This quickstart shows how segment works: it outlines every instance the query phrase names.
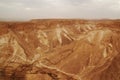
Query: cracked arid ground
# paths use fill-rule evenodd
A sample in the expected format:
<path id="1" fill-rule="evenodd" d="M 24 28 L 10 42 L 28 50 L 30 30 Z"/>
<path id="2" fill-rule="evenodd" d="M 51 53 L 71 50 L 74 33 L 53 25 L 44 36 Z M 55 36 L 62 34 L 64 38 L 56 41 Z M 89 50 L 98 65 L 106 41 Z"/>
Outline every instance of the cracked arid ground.
<path id="1" fill-rule="evenodd" d="M 26 22 L 0 22 L 0 80 L 120 80 L 120 20 L 70 20 L 54 19 L 49 20 L 45 19 L 47 20 L 33 20 Z"/>

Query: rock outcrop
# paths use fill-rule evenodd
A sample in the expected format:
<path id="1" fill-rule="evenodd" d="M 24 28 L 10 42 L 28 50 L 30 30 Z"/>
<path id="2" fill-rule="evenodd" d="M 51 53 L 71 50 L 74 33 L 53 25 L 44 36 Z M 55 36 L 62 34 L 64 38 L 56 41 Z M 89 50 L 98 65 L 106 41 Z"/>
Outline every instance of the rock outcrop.
<path id="1" fill-rule="evenodd" d="M 28 22 L 0 22 L 0 80 L 34 80 L 32 79 L 39 80 L 120 80 L 120 48 L 119 50 L 120 44 L 120 21 L 118 20 L 85 20 L 32 20 Z"/>

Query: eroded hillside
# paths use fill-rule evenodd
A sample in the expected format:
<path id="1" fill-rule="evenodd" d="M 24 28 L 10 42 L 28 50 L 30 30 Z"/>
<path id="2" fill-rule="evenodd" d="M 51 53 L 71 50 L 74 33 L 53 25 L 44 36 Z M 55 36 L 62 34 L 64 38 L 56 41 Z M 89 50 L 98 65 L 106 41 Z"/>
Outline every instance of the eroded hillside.
<path id="1" fill-rule="evenodd" d="M 120 21 L 114 20 L 96 20 L 98 21 L 92 20 L 91 21 L 85 20 L 32 20 L 28 22 L 0 22 L 0 76 L 1 80 L 34 80 L 32 79 L 39 80 L 120 80 L 120 48 L 119 50 L 120 44 Z"/>

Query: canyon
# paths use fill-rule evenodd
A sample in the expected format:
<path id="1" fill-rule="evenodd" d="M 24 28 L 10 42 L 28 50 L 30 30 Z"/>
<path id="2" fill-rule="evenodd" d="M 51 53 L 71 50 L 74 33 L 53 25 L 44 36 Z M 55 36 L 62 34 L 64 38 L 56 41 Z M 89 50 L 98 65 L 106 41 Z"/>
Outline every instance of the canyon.
<path id="1" fill-rule="evenodd" d="M 34 19 L 29 21 L 23 22 L 0 22 L 0 80 L 120 80 L 120 26 L 120 20 L 92 20 L 72 19 Z"/>

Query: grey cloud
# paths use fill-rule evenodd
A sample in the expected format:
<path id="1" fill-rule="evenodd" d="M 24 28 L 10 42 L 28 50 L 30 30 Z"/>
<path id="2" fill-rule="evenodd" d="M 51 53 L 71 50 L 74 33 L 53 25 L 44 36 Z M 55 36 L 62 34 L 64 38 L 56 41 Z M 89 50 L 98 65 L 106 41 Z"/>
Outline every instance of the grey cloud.
<path id="1" fill-rule="evenodd" d="M 47 5 L 45 1 L 46 0 L 1 0 L 0 3 L 11 5 L 20 4 L 22 4 L 22 6 L 31 6 L 32 7 L 36 6 L 36 7 L 40 6 Z"/>
<path id="2" fill-rule="evenodd" d="M 93 0 L 67 0 L 65 1 L 72 5 L 79 5 L 84 3 L 88 3 L 92 1 Z"/>
<path id="3" fill-rule="evenodd" d="M 120 1 L 118 0 L 1 0 L 0 3 L 0 18 L 18 19 L 23 19 L 40 18 L 120 18 Z"/>

